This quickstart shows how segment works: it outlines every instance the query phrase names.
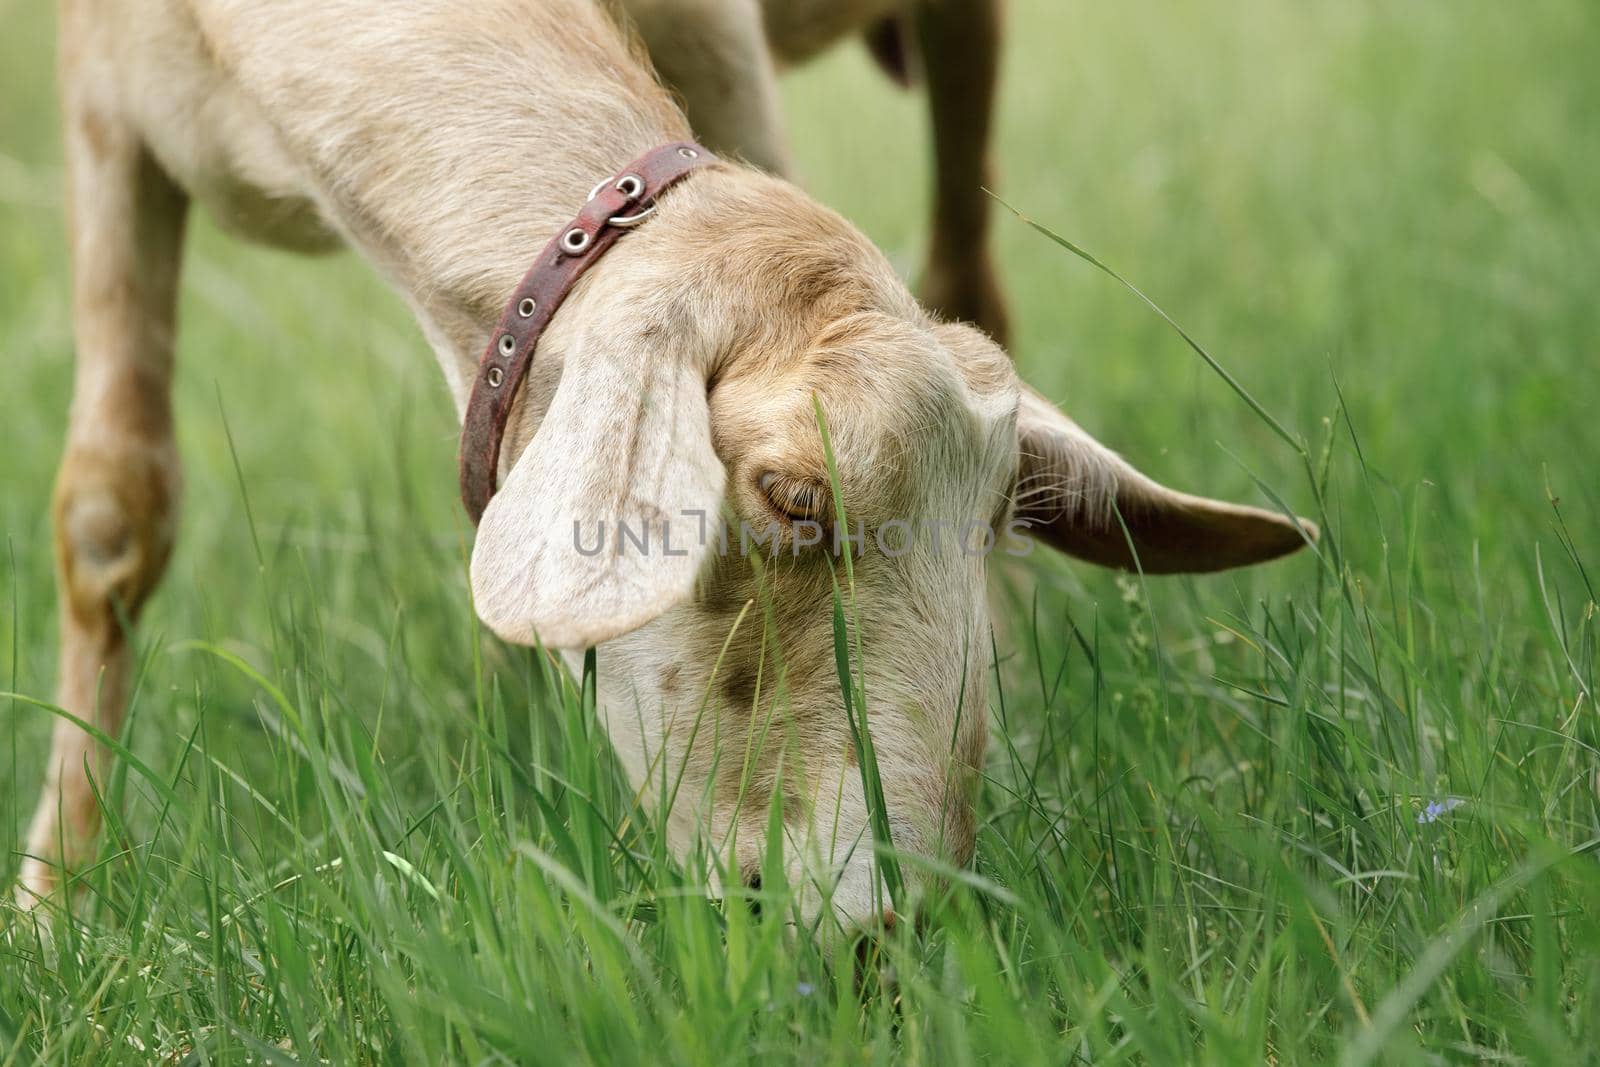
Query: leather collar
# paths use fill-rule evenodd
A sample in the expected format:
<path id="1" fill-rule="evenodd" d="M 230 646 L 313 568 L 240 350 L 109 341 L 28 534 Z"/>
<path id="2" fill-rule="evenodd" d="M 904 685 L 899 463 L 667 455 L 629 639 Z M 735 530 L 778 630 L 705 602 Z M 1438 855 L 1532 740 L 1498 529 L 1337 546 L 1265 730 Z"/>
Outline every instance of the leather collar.
<path id="1" fill-rule="evenodd" d="M 510 298 L 480 362 L 463 423 L 459 457 L 460 488 L 464 507 L 476 525 L 496 489 L 499 455 L 514 398 L 528 371 L 538 340 L 577 280 L 625 232 L 652 215 L 658 195 L 695 169 L 717 158 L 695 142 L 674 142 L 658 146 L 595 186 L 583 208 L 545 247 Z"/>

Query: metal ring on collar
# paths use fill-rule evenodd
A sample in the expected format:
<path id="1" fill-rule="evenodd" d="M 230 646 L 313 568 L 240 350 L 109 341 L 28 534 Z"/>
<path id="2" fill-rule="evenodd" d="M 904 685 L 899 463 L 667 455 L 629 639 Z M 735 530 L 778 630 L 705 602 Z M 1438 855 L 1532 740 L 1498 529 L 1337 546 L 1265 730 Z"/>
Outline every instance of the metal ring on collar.
<path id="1" fill-rule="evenodd" d="M 610 184 L 619 192 L 623 193 L 630 201 L 636 201 L 645 193 L 645 183 L 639 176 L 629 173 L 613 179 L 609 177 L 602 180 L 593 187 L 587 199 L 591 201 L 597 196 L 601 189 Z M 654 212 L 655 206 L 653 202 L 642 210 L 629 215 L 619 215 L 608 218 L 605 224 L 622 228 L 630 228 L 639 224 Z"/>
<path id="2" fill-rule="evenodd" d="M 621 228 L 630 228 L 639 224 L 655 212 L 656 204 L 652 202 L 642 210 L 631 215 L 625 216 L 614 216 L 607 220 L 608 224 Z"/>
<path id="3" fill-rule="evenodd" d="M 603 179 L 594 186 L 586 199 L 588 201 L 594 200 L 602 188 L 610 184 L 630 201 L 637 201 L 645 193 L 645 181 L 636 174 L 627 173 L 615 178 L 610 177 Z"/>
<path id="4" fill-rule="evenodd" d="M 578 254 L 587 249 L 592 240 L 591 235 L 580 227 L 574 226 L 564 233 L 560 242 L 562 250 L 569 254 Z"/>

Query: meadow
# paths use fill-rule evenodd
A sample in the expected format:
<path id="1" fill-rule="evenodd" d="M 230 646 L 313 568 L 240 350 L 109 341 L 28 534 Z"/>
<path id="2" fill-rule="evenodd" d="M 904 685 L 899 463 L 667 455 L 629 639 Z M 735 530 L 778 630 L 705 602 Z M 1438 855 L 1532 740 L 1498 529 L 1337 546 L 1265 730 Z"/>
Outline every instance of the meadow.
<path id="1" fill-rule="evenodd" d="M 783 886 L 763 884 L 759 902 L 713 899 L 632 804 L 580 685 L 475 627 L 464 578 L 471 533 L 454 494 L 455 422 L 433 358 L 401 305 L 355 256 L 308 261 L 242 246 L 195 220 L 183 288 L 176 395 L 187 502 L 174 563 L 139 628 L 140 683 L 107 794 L 118 816 L 80 897 L 50 940 L 0 904 L 0 1063 L 1286 1063 L 1593 1062 L 1600 1053 L 1600 545 L 1600 137 L 1600 25 L 1588 0 L 1192 4 L 1014 0 L 1004 64 L 995 192 L 1113 267 L 1172 315 L 1289 433 L 1280 437 L 1150 308 L 1108 276 L 999 208 L 997 239 L 1023 373 L 1095 434 L 1170 485 L 1235 500 L 1280 500 L 1324 527 L 1317 552 L 1225 576 L 1138 579 L 1036 554 L 996 574 L 991 729 L 975 863 L 929 913 L 863 950 L 793 936 Z M 0 881 L 13 875 L 51 724 L 55 623 L 48 503 L 72 376 L 50 5 L 0 0 Z M 889 86 L 853 44 L 785 78 L 786 107 L 802 182 L 865 229 L 910 277 L 927 238 L 923 101 Z"/>

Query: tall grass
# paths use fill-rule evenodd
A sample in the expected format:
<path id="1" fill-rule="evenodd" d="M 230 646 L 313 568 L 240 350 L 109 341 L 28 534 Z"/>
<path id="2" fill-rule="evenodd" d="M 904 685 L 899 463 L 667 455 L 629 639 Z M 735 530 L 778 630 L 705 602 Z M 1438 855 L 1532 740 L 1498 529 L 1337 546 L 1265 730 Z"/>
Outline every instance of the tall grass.
<path id="1" fill-rule="evenodd" d="M 593 658 L 578 675 L 478 632 L 465 598 L 466 530 L 450 494 L 451 415 L 402 310 L 354 263 L 299 264 L 236 248 L 202 225 L 187 269 L 178 395 L 189 501 L 177 560 L 139 630 L 139 679 L 116 770 L 102 785 L 113 819 L 100 860 L 48 940 L 14 912 L 0 916 L 0 1062 L 886 1062 L 1586 1062 L 1600 1044 L 1600 730 L 1597 726 L 1595 337 L 1596 143 L 1582 134 L 1600 99 L 1588 9 L 1576 0 L 1531 4 L 1160 7 L 1015 3 L 1000 151 L 1006 200 L 1134 278 L 1297 442 L 1289 449 L 1147 307 L 1016 221 L 999 225 L 1023 369 L 1095 432 L 1166 480 L 1209 493 L 1280 502 L 1323 526 L 1318 550 L 1252 573 L 1147 582 L 1041 559 L 994 575 L 993 689 L 976 859 L 915 929 L 901 923 L 861 961 L 848 943 L 793 935 L 794 890 L 770 855 L 758 890 L 711 892 L 700 862 L 675 863 L 629 790 L 593 715 Z M 0 458 L 2 825 L 20 829 L 37 789 L 54 651 L 47 502 L 69 382 L 65 275 L 42 13 L 0 0 L 11 30 L 0 45 L 0 384 L 8 420 Z M 894 98 L 847 52 L 789 83 L 804 177 L 913 268 L 921 215 L 881 156 L 916 164 L 915 100 Z M 873 677 L 857 655 L 848 580 L 837 612 L 845 680 Z"/>

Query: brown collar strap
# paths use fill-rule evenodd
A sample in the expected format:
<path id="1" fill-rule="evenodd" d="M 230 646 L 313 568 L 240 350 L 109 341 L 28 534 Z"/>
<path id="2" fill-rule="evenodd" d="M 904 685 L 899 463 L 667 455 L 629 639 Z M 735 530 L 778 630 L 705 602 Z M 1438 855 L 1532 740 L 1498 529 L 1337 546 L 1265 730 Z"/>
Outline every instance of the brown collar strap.
<path id="1" fill-rule="evenodd" d="M 513 400 L 526 375 L 538 341 L 559 306 L 584 272 L 627 230 L 644 221 L 653 212 L 660 193 L 698 167 L 716 159 L 707 149 L 693 142 L 673 142 L 656 147 L 597 185 L 579 213 L 542 251 L 510 299 L 481 360 L 464 419 L 459 454 L 459 475 L 463 504 L 476 525 L 497 487 L 499 454 Z"/>

